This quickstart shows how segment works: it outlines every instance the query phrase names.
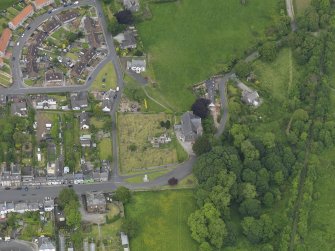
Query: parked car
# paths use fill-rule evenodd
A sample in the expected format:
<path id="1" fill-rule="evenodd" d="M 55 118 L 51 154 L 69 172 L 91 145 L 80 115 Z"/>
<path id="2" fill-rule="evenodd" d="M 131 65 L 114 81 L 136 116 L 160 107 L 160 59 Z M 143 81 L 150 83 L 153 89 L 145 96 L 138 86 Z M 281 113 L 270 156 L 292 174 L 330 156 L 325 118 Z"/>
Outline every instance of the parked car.
<path id="1" fill-rule="evenodd" d="M 8 187 L 5 187 L 5 190 L 10 190 L 12 188 Z"/>
<path id="2" fill-rule="evenodd" d="M 22 187 L 17 187 L 17 190 L 22 190 Z"/>
<path id="3" fill-rule="evenodd" d="M 26 191 L 28 191 L 28 187 L 27 186 L 23 189 Z"/>

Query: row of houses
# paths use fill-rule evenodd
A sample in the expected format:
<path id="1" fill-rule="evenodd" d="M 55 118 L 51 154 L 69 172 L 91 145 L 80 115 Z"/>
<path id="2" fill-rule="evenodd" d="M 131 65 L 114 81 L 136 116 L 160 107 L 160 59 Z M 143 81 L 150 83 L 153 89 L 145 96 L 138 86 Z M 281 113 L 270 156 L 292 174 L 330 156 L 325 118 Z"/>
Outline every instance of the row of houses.
<path id="1" fill-rule="evenodd" d="M 47 6 L 54 3 L 54 0 L 36 0 L 31 2 L 33 3 L 28 5 L 21 11 L 21 12 L 8 23 L 9 28 L 13 30 L 15 30 L 25 22 L 28 18 L 34 14 L 34 12 L 39 10 L 46 6 Z"/>
<path id="2" fill-rule="evenodd" d="M 47 185 L 74 184 L 79 184 L 97 182 L 104 182 L 108 181 L 110 172 L 110 164 L 106 161 L 102 161 L 101 167 L 95 169 L 90 162 L 86 162 L 82 163 L 82 173 L 69 173 L 69 167 L 63 167 L 62 162 L 57 159 L 56 161 L 52 162 L 48 162 L 46 169 L 44 173 L 38 173 L 33 167 L 29 166 L 24 166 L 22 167 L 18 164 L 11 163 L 10 165 L 3 163 L 1 164 L 0 177 L 0 186 L 4 187 L 39 186 Z"/>
<path id="3" fill-rule="evenodd" d="M 50 212 L 54 210 L 54 200 L 49 197 L 47 197 L 41 202 L 26 202 L 22 201 L 20 202 L 6 201 L 0 202 L 0 217 L 2 218 L 6 217 L 6 214 L 11 213 L 19 213 L 21 214 L 27 212 L 32 212 L 36 211 L 45 212 Z"/>

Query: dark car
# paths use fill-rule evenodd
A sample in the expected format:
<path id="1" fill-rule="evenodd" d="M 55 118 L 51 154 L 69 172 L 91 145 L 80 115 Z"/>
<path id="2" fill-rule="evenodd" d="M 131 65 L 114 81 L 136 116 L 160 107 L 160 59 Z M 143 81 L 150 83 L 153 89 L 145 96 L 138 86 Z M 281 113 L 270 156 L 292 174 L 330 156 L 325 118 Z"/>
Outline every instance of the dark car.
<path id="1" fill-rule="evenodd" d="M 22 187 L 17 187 L 17 190 L 22 190 Z"/>
<path id="2" fill-rule="evenodd" d="M 27 186 L 23 189 L 26 191 L 28 191 L 28 187 Z"/>
<path id="3" fill-rule="evenodd" d="M 48 10 L 48 14 L 51 14 L 52 13 L 51 9 L 49 12 Z"/>
<path id="4" fill-rule="evenodd" d="M 15 60 L 15 57 L 12 57 L 12 60 Z"/>
<path id="5" fill-rule="evenodd" d="M 5 190 L 10 190 L 10 187 L 5 187 Z"/>
<path id="6" fill-rule="evenodd" d="M 36 189 L 40 189 L 40 186 L 37 186 Z"/>
<path id="7" fill-rule="evenodd" d="M 71 184 L 69 184 L 68 187 L 70 187 L 70 188 L 74 186 Z"/>
<path id="8" fill-rule="evenodd" d="M 32 28 L 29 26 L 28 25 L 27 30 L 30 30 Z"/>

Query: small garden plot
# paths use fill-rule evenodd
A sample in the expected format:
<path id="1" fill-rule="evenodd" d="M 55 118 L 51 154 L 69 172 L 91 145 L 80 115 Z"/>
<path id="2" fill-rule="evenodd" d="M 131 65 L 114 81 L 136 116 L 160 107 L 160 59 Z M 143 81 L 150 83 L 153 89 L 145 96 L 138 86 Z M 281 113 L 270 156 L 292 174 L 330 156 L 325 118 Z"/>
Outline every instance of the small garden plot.
<path id="1" fill-rule="evenodd" d="M 173 122 L 173 117 L 162 113 L 158 114 L 119 114 L 118 119 L 118 123 L 120 152 L 121 172 L 123 173 L 127 173 L 140 171 L 150 167 L 160 166 L 177 162 L 178 161 L 176 149 L 172 143 L 160 144 L 159 147 L 154 147 L 148 139 L 152 137 L 159 137 L 165 133 L 169 137 L 174 137 L 172 128 L 165 131 L 165 128 L 161 127 L 160 122 L 169 120 Z"/>
<path id="2" fill-rule="evenodd" d="M 100 159 L 102 160 L 106 160 L 111 158 L 112 154 L 112 147 L 111 140 L 109 138 L 105 138 L 101 140 L 98 145 Z"/>

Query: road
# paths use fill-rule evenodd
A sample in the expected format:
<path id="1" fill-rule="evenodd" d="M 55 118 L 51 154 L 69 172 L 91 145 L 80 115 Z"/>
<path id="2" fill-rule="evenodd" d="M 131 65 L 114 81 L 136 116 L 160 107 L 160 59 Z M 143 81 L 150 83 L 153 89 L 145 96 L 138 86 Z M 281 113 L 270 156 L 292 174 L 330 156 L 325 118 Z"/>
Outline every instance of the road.
<path id="1" fill-rule="evenodd" d="M 294 9 L 293 4 L 293 0 L 286 0 L 286 5 L 287 13 L 291 20 L 291 28 L 293 32 L 297 30 L 297 25 L 295 19 Z"/>
<path id="2" fill-rule="evenodd" d="M 3 251 L 34 251 L 38 249 L 36 244 L 24 241 L 18 240 L 11 240 L 9 241 L 0 241 L 0 250 Z"/>

